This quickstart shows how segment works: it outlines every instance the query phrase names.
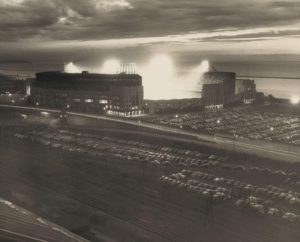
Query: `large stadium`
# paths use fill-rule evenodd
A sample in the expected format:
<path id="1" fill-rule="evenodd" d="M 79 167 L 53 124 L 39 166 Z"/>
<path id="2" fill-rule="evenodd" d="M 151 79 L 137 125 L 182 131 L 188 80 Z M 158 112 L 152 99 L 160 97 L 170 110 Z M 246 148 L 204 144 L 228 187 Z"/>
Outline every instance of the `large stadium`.
<path id="1" fill-rule="evenodd" d="M 142 76 L 135 74 L 128 74 L 124 73 L 118 74 L 94 74 L 86 72 L 78 73 L 46 72 L 36 73 L 36 79 L 32 84 L 31 94 L 32 102 L 37 106 L 54 107 L 52 108 L 68 109 L 76 111 L 84 111 L 100 113 L 105 113 L 120 116 L 136 116 L 142 114 L 143 96 Z"/>

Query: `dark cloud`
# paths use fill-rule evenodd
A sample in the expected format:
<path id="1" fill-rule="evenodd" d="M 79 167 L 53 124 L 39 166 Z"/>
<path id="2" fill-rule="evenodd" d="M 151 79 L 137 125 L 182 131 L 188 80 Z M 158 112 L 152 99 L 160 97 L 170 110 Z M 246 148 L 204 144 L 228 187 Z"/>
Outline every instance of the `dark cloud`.
<path id="1" fill-rule="evenodd" d="M 300 2 L 296 0 L 279 1 L 265 0 L 254 0 L 250 1 L 238 0 L 212 0 L 208 1 L 196 0 L 83 0 L 15 0 L 16 4 L 5 4 L 6 0 L 0 0 L 0 40 L 20 40 L 30 38 L 37 39 L 71 40 L 86 40 L 93 39 L 97 40 L 115 38 L 142 37 L 183 34 L 191 32 L 206 32 L 230 28 L 239 29 L 274 26 L 290 25 L 299 21 Z"/>

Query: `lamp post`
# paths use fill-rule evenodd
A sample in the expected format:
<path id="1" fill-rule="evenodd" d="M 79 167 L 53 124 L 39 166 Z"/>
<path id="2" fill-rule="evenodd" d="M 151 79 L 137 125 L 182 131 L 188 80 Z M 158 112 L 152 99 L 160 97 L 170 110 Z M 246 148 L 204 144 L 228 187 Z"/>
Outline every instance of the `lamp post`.
<path id="1" fill-rule="evenodd" d="M 292 96 L 290 99 L 290 101 L 293 107 L 293 113 L 292 115 L 294 118 L 295 114 L 295 109 L 298 104 L 299 104 L 300 100 L 299 96 Z M 289 140 L 288 142 L 289 147 L 289 153 L 291 150 L 291 144 Z"/>
<path id="2" fill-rule="evenodd" d="M 299 103 L 300 99 L 299 96 L 294 96 L 290 98 L 290 101 L 293 107 L 293 117 L 295 114 L 295 108 Z"/>
<path id="3" fill-rule="evenodd" d="M 234 153 L 235 149 L 235 142 L 238 136 L 236 133 L 236 131 L 234 131 L 233 136 L 233 147 L 232 148 Z"/>

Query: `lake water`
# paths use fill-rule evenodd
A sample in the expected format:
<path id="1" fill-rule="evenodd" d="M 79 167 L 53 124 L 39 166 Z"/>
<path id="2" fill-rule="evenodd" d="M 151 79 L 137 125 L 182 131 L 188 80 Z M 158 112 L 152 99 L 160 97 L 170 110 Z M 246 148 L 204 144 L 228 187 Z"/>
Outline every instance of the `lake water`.
<path id="1" fill-rule="evenodd" d="M 300 96 L 300 77 L 299 79 L 295 79 L 275 78 L 253 78 L 255 81 L 257 88 L 258 91 L 263 92 L 267 95 L 271 94 L 276 97 L 281 98 L 289 99 L 293 96 Z"/>

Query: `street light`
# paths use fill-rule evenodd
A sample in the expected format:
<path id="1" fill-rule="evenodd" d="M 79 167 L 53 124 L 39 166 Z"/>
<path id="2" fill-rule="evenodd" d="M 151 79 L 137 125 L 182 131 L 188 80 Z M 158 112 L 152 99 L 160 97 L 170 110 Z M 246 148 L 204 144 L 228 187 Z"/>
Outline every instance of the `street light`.
<path id="1" fill-rule="evenodd" d="M 291 103 L 295 105 L 299 103 L 300 99 L 299 96 L 292 96 L 290 99 Z"/>
<path id="2" fill-rule="evenodd" d="M 295 106 L 299 104 L 300 99 L 299 96 L 292 96 L 290 99 L 291 104 L 293 105 L 293 117 L 295 114 Z"/>
<path id="3" fill-rule="evenodd" d="M 232 141 L 233 146 L 232 147 L 234 153 L 235 150 L 235 144 L 236 140 L 238 137 L 237 133 L 235 130 L 233 133 L 233 143 Z"/>

